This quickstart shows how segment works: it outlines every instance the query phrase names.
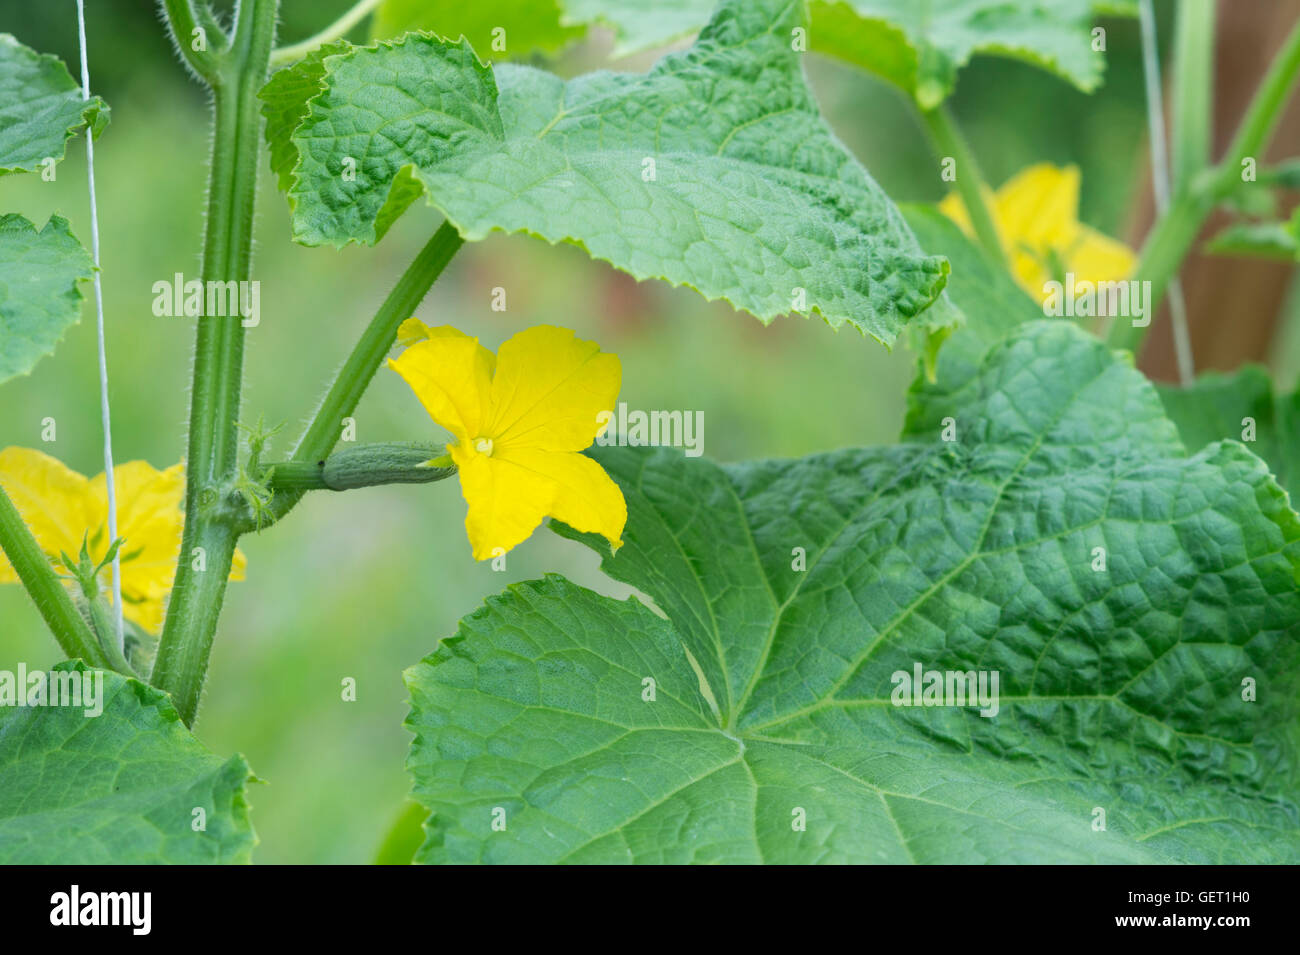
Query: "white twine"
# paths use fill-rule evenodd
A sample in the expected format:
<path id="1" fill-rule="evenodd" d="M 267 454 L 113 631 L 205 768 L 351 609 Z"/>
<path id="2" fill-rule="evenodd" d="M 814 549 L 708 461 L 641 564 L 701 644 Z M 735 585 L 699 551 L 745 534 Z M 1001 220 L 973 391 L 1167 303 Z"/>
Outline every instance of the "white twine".
<path id="1" fill-rule="evenodd" d="M 93 279 L 96 307 L 96 323 L 98 343 L 98 364 L 100 387 L 101 419 L 104 444 L 103 451 L 107 498 L 107 520 L 108 540 L 110 544 L 118 538 L 115 477 L 111 433 L 111 423 L 100 267 L 100 249 L 94 169 L 94 152 L 92 130 L 87 126 L 85 138 L 87 158 L 92 249 L 94 270 Z M 115 612 L 116 640 L 118 649 L 124 652 L 124 628 L 120 560 L 120 555 L 115 554 L 112 563 L 112 587 Z M 87 102 L 91 99 L 84 12 L 84 0 L 77 0 L 78 27 L 83 100 Z"/>

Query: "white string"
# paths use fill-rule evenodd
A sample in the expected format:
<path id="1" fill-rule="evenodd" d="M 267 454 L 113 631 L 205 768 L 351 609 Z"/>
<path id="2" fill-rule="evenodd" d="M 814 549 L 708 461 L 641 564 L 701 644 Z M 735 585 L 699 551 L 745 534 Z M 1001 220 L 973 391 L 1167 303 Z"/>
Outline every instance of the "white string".
<path id="1" fill-rule="evenodd" d="M 1164 215 L 1170 203 L 1170 180 L 1165 135 L 1165 120 L 1156 39 L 1156 29 L 1152 0 L 1141 0 L 1139 9 L 1146 95 L 1148 107 L 1147 113 L 1151 151 L 1153 183 L 1158 214 Z M 1194 364 L 1187 324 L 1185 303 L 1180 278 L 1175 274 L 1169 282 L 1168 291 L 1176 358 L 1181 383 L 1186 386 L 1192 383 L 1194 376 Z"/>
<path id="2" fill-rule="evenodd" d="M 85 135 L 87 157 L 92 250 L 94 268 L 93 279 L 96 304 L 96 318 L 102 430 L 104 442 L 103 450 L 107 499 L 108 540 L 110 544 L 117 539 L 117 517 L 115 475 L 113 459 L 102 292 L 100 270 L 100 248 L 95 183 L 93 137 L 88 126 Z M 112 563 L 112 583 L 117 645 L 124 653 L 124 630 L 120 562 L 120 556 L 115 554 Z M 90 101 L 90 87 L 84 12 L 84 0 L 77 0 L 78 24 L 83 100 Z"/>

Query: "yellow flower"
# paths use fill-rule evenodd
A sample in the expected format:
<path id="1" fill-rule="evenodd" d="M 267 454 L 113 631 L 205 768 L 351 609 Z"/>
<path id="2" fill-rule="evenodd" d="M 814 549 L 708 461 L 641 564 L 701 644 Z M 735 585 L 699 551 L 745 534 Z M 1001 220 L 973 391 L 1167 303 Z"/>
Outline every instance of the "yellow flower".
<path id="1" fill-rule="evenodd" d="M 572 331 L 545 325 L 523 330 L 502 344 L 496 356 L 466 334 L 447 326 L 431 328 L 412 318 L 403 324 L 396 341 L 406 349 L 388 364 L 405 379 L 432 418 L 455 437 L 447 448 L 459 470 L 462 492 L 468 504 L 466 527 L 475 560 L 500 556 L 530 536 L 548 514 L 580 531 L 602 534 L 617 550 L 626 520 L 626 506 L 621 490 L 595 461 L 581 454 L 603 430 L 621 385 L 621 366 L 617 356 L 601 352 L 595 343 L 577 339 Z"/>
<path id="2" fill-rule="evenodd" d="M 125 540 L 120 550 L 124 617 L 152 634 L 161 629 L 179 554 L 183 521 L 184 474 L 180 464 L 159 472 L 145 461 L 132 461 L 114 468 L 119 537 Z M 103 473 L 90 480 L 40 451 L 11 446 L 0 452 L 0 482 L 31 530 L 38 544 L 51 560 L 58 560 L 62 551 L 75 560 L 86 536 L 90 557 L 97 563 L 106 555 L 110 542 L 107 531 L 107 485 Z M 0 553 L 0 584 L 19 581 L 10 563 Z M 246 563 L 243 554 L 237 551 L 230 579 L 243 580 Z M 111 571 L 106 567 L 101 573 L 107 579 Z"/>
<path id="3" fill-rule="evenodd" d="M 1125 280 L 1131 273 L 1137 260 L 1131 248 L 1077 221 L 1080 174 L 1076 166 L 1060 168 L 1044 162 L 1027 168 L 1015 175 L 993 194 L 986 192 L 985 199 L 1015 279 L 1038 302 L 1045 298 L 1044 284 L 1050 280 L 1063 281 L 1065 273 L 1073 273 L 1076 281 L 1103 282 Z M 974 234 L 967 211 L 959 195 L 954 191 L 939 204 L 940 210 L 969 234 Z"/>

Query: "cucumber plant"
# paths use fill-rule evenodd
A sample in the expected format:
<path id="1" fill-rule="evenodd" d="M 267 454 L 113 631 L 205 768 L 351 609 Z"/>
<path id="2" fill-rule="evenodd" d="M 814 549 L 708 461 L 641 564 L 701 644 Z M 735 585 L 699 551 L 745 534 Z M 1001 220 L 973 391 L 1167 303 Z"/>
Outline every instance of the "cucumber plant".
<path id="1" fill-rule="evenodd" d="M 258 578 L 237 549 L 241 536 L 273 532 L 307 492 L 399 483 L 461 484 L 473 557 L 488 560 L 516 546 L 540 524 L 597 552 L 604 572 L 638 594 L 620 602 L 551 574 L 490 598 L 406 672 L 416 841 L 400 862 L 1294 862 L 1300 859 L 1300 518 L 1294 510 L 1300 413 L 1259 368 L 1157 388 L 1132 365 L 1153 313 L 1213 208 L 1271 212 L 1290 165 L 1241 176 L 1267 144 L 1300 69 L 1300 28 L 1288 37 L 1221 159 L 1208 155 L 1210 6 L 1184 5 L 1176 35 L 1173 195 L 1136 256 L 1076 222 L 1077 181 L 1044 169 L 991 191 L 946 102 L 971 55 L 1010 55 L 1089 92 L 1101 83 L 1105 58 L 1094 17 L 1138 13 L 1132 2 L 689 0 L 660 11 L 622 0 L 559 0 L 545 4 L 366 0 L 310 41 L 276 48 L 277 0 L 241 0 L 227 24 L 199 0 L 162 0 L 164 19 L 185 68 L 212 92 L 212 142 L 189 413 L 184 466 L 159 472 L 137 462 L 96 483 L 24 448 L 0 452 L 0 579 L 22 583 L 69 660 L 36 681 L 46 698 L 78 689 L 83 707 L 25 705 L 28 681 L 0 678 L 0 860 L 103 862 L 249 862 L 254 845 L 245 759 L 213 756 L 192 733 L 228 581 Z M 594 446 L 620 388 L 617 358 L 548 325 L 521 332 L 492 354 L 470 334 L 411 318 L 460 247 L 498 231 L 571 244 L 626 274 L 686 287 L 766 322 L 795 312 L 888 347 L 902 339 L 920 355 L 898 443 L 731 465 L 638 446 Z M 444 219 L 377 310 L 284 460 L 266 460 L 267 429 L 242 427 L 247 309 L 211 310 L 212 286 L 238 297 L 253 279 L 252 230 L 261 164 L 268 163 L 291 210 L 292 241 L 311 246 L 375 245 L 413 203 L 429 203 Z M 896 204 L 830 130 L 803 75 L 807 54 L 835 56 L 897 85 L 932 138 L 953 199 L 943 207 Z M 93 262 L 63 220 L 0 216 L 0 380 L 31 371 L 78 315 Z M 98 137 L 109 114 L 58 62 L 0 35 L 0 173 L 39 174 L 78 132 Z M 387 358 L 450 441 L 337 448 L 343 426 Z M 1043 282 L 1096 264 L 1150 289 L 1143 316 L 1047 318 Z M 552 53 L 599 22 L 615 30 L 617 55 L 695 37 L 641 74 L 600 71 L 568 79 L 509 57 Z M 1294 231 L 1281 223 L 1239 223 L 1218 248 L 1296 258 Z M 106 530 L 104 486 L 128 487 L 115 540 Z M 371 43 L 343 39 L 370 12 Z M 104 581 L 114 556 L 123 564 L 120 594 Z"/>

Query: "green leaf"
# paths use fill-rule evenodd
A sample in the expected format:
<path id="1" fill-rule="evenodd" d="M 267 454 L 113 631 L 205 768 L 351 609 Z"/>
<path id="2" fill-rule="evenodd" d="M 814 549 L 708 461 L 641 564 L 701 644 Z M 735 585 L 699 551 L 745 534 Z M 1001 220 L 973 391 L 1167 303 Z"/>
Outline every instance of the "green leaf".
<path id="1" fill-rule="evenodd" d="M 1031 0 L 1015 3 L 993 0 L 813 0 L 811 7 L 810 49 L 876 73 L 911 94 L 923 109 L 931 109 L 952 93 L 958 71 L 976 54 L 989 54 L 1021 60 L 1051 72 L 1088 93 L 1099 86 L 1105 65 L 1105 55 L 1092 49 L 1091 24 L 1096 15 L 1136 16 L 1136 3 L 1091 3 L 1086 0 Z M 634 0 L 561 0 L 563 23 L 606 23 L 616 30 L 616 57 L 661 46 L 697 31 L 707 20 L 713 0 L 678 0 L 650 5 Z"/>
<path id="2" fill-rule="evenodd" d="M 1300 258 L 1300 241 L 1296 234 L 1294 221 L 1288 222 L 1270 222 L 1236 223 L 1227 226 L 1206 243 L 1204 251 L 1210 254 L 1237 257 L 1258 257 L 1293 262 Z"/>
<path id="3" fill-rule="evenodd" d="M 799 6 L 778 0 L 728 0 L 691 50 L 665 57 L 646 75 L 595 73 L 567 82 L 528 67 L 481 65 L 469 46 L 415 33 L 401 42 L 324 57 L 325 75 L 296 130 L 286 121 L 267 126 L 274 156 L 288 139 L 298 155 L 289 194 L 297 240 L 309 244 L 375 242 L 421 192 L 471 241 L 496 231 L 532 233 L 553 242 L 571 242 L 639 279 L 658 277 L 728 302 L 766 321 L 792 311 L 821 314 L 834 328 L 846 321 L 887 344 L 940 294 L 948 268 L 943 258 L 923 255 L 897 210 L 864 169 L 840 145 L 819 115 L 788 38 Z M 293 114 L 276 90 L 267 89 L 267 116 Z"/>
<path id="4" fill-rule="evenodd" d="M 0 175 L 35 170 L 47 157 L 59 161 L 64 159 L 67 141 L 85 125 L 96 138 L 109 121 L 109 106 L 98 96 L 83 101 L 80 87 L 57 57 L 38 53 L 20 43 L 10 34 L 0 32 Z"/>
<path id="5" fill-rule="evenodd" d="M 267 120 L 267 135 L 272 173 L 276 175 L 279 188 L 285 192 L 294 184 L 293 170 L 298 160 L 298 152 L 289 137 L 307 115 L 308 101 L 323 89 L 323 79 L 325 75 L 324 58 L 352 50 L 352 45 L 343 40 L 318 47 L 301 60 L 275 73 L 259 94 L 264 103 L 263 112 Z"/>
<path id="6" fill-rule="evenodd" d="M 595 455 L 623 488 L 630 511 L 622 548 L 601 566 L 655 603 L 601 597 L 556 576 L 515 586 L 471 615 L 408 674 L 414 796 L 432 812 L 422 862 L 1300 862 L 1300 809 L 1296 804 L 1300 650 L 1300 522 L 1261 462 L 1237 443 L 1219 442 L 1188 458 L 1151 385 L 1125 361 L 1069 323 L 1032 321 L 988 353 L 975 384 L 947 412 L 957 419 L 954 443 L 932 430 L 907 432 L 901 445 L 723 467 L 667 449 L 605 448 Z M 896 672 L 997 671 L 999 712 L 986 718 L 974 707 L 894 706 Z M 1096 547 L 1107 548 L 1105 570 L 1096 571 Z M 1243 701 L 1246 678 L 1258 695 Z"/>
<path id="7" fill-rule="evenodd" d="M 899 208 L 922 246 L 947 257 L 953 269 L 943 295 L 964 317 L 966 323 L 944 339 L 936 361 L 933 354 L 924 354 L 926 366 L 909 391 L 908 429 L 916 431 L 938 428 L 947 408 L 964 399 L 965 392 L 976 387 L 979 367 L 989 349 L 1023 323 L 1043 318 L 1042 308 L 1029 297 L 1004 268 L 990 262 L 985 253 L 966 236 L 957 225 L 932 206 L 905 204 Z"/>
<path id="8" fill-rule="evenodd" d="M 656 0 L 654 4 L 639 3 L 634 0 L 560 0 L 563 22 L 574 24 L 604 25 L 613 29 L 615 34 L 614 57 L 621 57 L 664 46 L 698 31 L 706 24 L 716 5 L 715 0 Z"/>
<path id="9" fill-rule="evenodd" d="M 1157 389 L 1167 414 L 1175 424 L 1189 452 L 1195 452 L 1215 441 L 1226 440 L 1242 441 L 1269 464 L 1271 471 L 1289 494 L 1293 507 L 1300 502 L 1300 392 L 1275 396 L 1272 380 L 1263 366 L 1247 365 L 1229 374 L 1211 372 L 1203 374 L 1188 388 L 1157 384 Z"/>
<path id="10" fill-rule="evenodd" d="M 427 31 L 452 40 L 465 36 L 475 49 L 494 59 L 524 59 L 535 53 L 552 54 L 585 34 L 585 26 L 561 26 L 559 9 L 555 0 L 497 0 L 467 3 L 462 0 L 385 0 L 378 9 L 371 23 L 371 40 L 384 40 L 398 37 L 409 31 Z"/>
<path id="11" fill-rule="evenodd" d="M 183 726 L 165 693 L 114 673 L 91 670 L 78 662 L 57 665 L 50 680 L 102 678 L 102 713 L 88 717 L 85 696 L 78 706 L 0 706 L 0 860 L 6 864 L 127 864 L 248 862 L 256 840 L 250 824 L 245 789 L 252 776 L 241 755 L 222 760 L 205 750 Z M 204 829 L 196 831 L 194 809 L 203 809 Z"/>
<path id="12" fill-rule="evenodd" d="M 836 57 L 876 73 L 913 95 L 922 109 L 932 109 L 953 93 L 957 73 L 975 54 L 991 54 L 1020 60 L 1055 74 L 1087 93 L 1099 87 L 1105 65 L 1104 53 L 1093 51 L 1091 29 L 1095 5 L 1085 0 L 1035 0 L 1013 3 L 996 0 L 857 0 L 830 3 L 818 1 L 813 4 L 812 50 Z"/>
<path id="13" fill-rule="evenodd" d="M 1080 0 L 1031 0 L 1014 3 L 992 0 L 812 0 L 809 49 L 871 71 L 908 92 L 924 110 L 933 108 L 953 93 L 957 73 L 977 53 L 1017 59 L 1053 73 L 1087 93 L 1101 85 L 1106 55 L 1093 49 L 1092 22 L 1097 15 L 1136 17 L 1136 3 Z M 453 39 L 463 32 L 479 51 L 486 51 L 493 26 L 505 26 L 508 37 L 523 37 L 519 46 L 508 45 L 506 56 L 523 56 L 535 50 L 552 52 L 589 25 L 607 25 L 615 31 L 615 58 L 671 44 L 701 29 L 715 8 L 714 0 L 659 0 L 651 5 L 639 0 L 561 0 L 535 4 L 514 0 L 507 4 L 456 5 L 445 0 L 386 0 L 372 32 L 373 38 L 388 38 L 410 29 L 426 29 Z"/>
<path id="14" fill-rule="evenodd" d="M 52 353 L 67 328 L 79 320 L 82 296 L 78 283 L 93 277 L 93 264 L 89 254 L 71 233 L 67 220 L 53 215 L 41 230 L 20 214 L 0 215 L 0 383 L 30 371 L 42 356 Z"/>

